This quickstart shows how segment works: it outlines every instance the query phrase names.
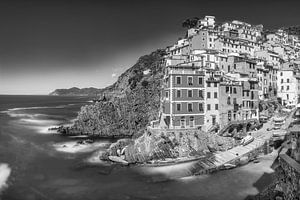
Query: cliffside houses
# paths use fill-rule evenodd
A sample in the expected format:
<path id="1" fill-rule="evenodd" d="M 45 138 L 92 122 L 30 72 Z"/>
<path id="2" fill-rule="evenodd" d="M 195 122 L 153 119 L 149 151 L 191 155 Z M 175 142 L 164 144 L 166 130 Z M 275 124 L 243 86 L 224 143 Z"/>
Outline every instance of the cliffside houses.
<path id="1" fill-rule="evenodd" d="M 151 128 L 166 129 L 200 129 L 205 131 L 220 130 L 233 123 L 246 123 L 259 120 L 259 100 L 278 100 L 284 105 L 295 105 L 299 102 L 300 80 L 299 72 L 300 58 L 300 42 L 297 36 L 291 35 L 280 29 L 274 33 L 263 33 L 263 25 L 253 25 L 236 20 L 216 25 L 214 16 L 207 16 L 203 19 L 200 19 L 195 27 L 188 29 L 185 37 L 166 49 L 167 53 L 163 61 L 165 69 L 164 81 L 161 99 L 160 120 L 151 123 Z"/>

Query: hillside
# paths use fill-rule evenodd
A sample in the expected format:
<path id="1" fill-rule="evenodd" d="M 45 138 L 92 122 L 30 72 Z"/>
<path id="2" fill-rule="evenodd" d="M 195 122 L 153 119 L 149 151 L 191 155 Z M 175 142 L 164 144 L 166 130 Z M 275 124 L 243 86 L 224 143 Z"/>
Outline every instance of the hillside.
<path id="1" fill-rule="evenodd" d="M 92 88 L 94 87 L 86 88 L 82 88 L 82 89 L 75 87 L 71 87 L 73 88 L 65 89 L 57 89 L 49 94 L 49 95 L 54 96 L 95 96 L 101 93 L 102 89 Z"/>
<path id="2" fill-rule="evenodd" d="M 293 35 L 298 35 L 296 36 L 300 37 L 300 25 L 296 25 L 296 26 L 285 27 L 281 28 L 285 31 L 287 31 L 287 33 Z"/>
<path id="3" fill-rule="evenodd" d="M 160 102 L 159 104 L 160 96 L 161 82 L 163 74 L 163 69 L 160 63 L 161 57 L 165 54 L 165 50 L 158 50 L 148 55 L 140 57 L 136 64 L 123 73 L 113 85 L 103 89 L 101 92 L 101 98 L 103 94 L 106 99 L 93 104 L 82 107 L 75 121 L 74 125 L 67 129 L 61 131 L 66 134 L 81 134 L 101 136 L 112 136 L 116 137 L 121 136 L 131 136 L 135 134 L 141 134 L 149 122 L 150 121 L 157 118 Z"/>

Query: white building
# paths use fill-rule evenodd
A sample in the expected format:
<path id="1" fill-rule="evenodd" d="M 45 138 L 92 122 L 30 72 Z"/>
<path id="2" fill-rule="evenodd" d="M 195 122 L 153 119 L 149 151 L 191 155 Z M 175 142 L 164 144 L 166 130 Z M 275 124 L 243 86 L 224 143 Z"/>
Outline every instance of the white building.
<path id="1" fill-rule="evenodd" d="M 294 69 L 294 65 L 290 63 L 284 63 L 282 68 L 278 71 L 278 78 L 277 82 L 278 86 L 278 97 L 281 98 L 283 106 L 284 105 L 296 105 L 298 102 L 299 80 L 300 80 L 296 75 L 296 73 Z"/>

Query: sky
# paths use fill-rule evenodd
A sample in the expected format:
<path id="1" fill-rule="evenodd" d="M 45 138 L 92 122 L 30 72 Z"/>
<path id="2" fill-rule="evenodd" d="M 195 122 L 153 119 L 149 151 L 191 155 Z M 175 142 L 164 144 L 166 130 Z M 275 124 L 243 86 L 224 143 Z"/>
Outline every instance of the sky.
<path id="1" fill-rule="evenodd" d="M 244 1 L 238 0 L 115 0 L 0 0 L 0 94 L 47 94 L 58 88 L 82 87 L 91 87 L 102 88 L 114 83 L 119 75 L 134 64 L 140 56 L 147 54 L 159 48 L 163 48 L 174 43 L 178 38 L 184 36 L 185 30 L 181 25 L 183 20 L 195 16 L 201 18 L 207 15 L 215 15 L 218 22 L 236 19 L 254 24 L 263 24 L 266 29 L 279 28 L 283 26 L 300 25 L 300 0 L 283 0 L 251 0 Z"/>

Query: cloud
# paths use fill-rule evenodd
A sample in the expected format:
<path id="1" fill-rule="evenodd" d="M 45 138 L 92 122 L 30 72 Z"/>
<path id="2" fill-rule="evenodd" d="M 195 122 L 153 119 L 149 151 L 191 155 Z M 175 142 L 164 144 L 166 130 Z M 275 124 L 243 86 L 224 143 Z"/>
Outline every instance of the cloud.
<path id="1" fill-rule="evenodd" d="M 111 75 L 113 78 L 117 76 L 117 75 L 118 74 L 114 73 Z"/>
<path id="2" fill-rule="evenodd" d="M 4 164 L 0 163 L 0 193 L 6 186 L 7 188 L 7 180 L 10 175 L 11 171 L 11 170 L 8 165 L 9 164 Z"/>

